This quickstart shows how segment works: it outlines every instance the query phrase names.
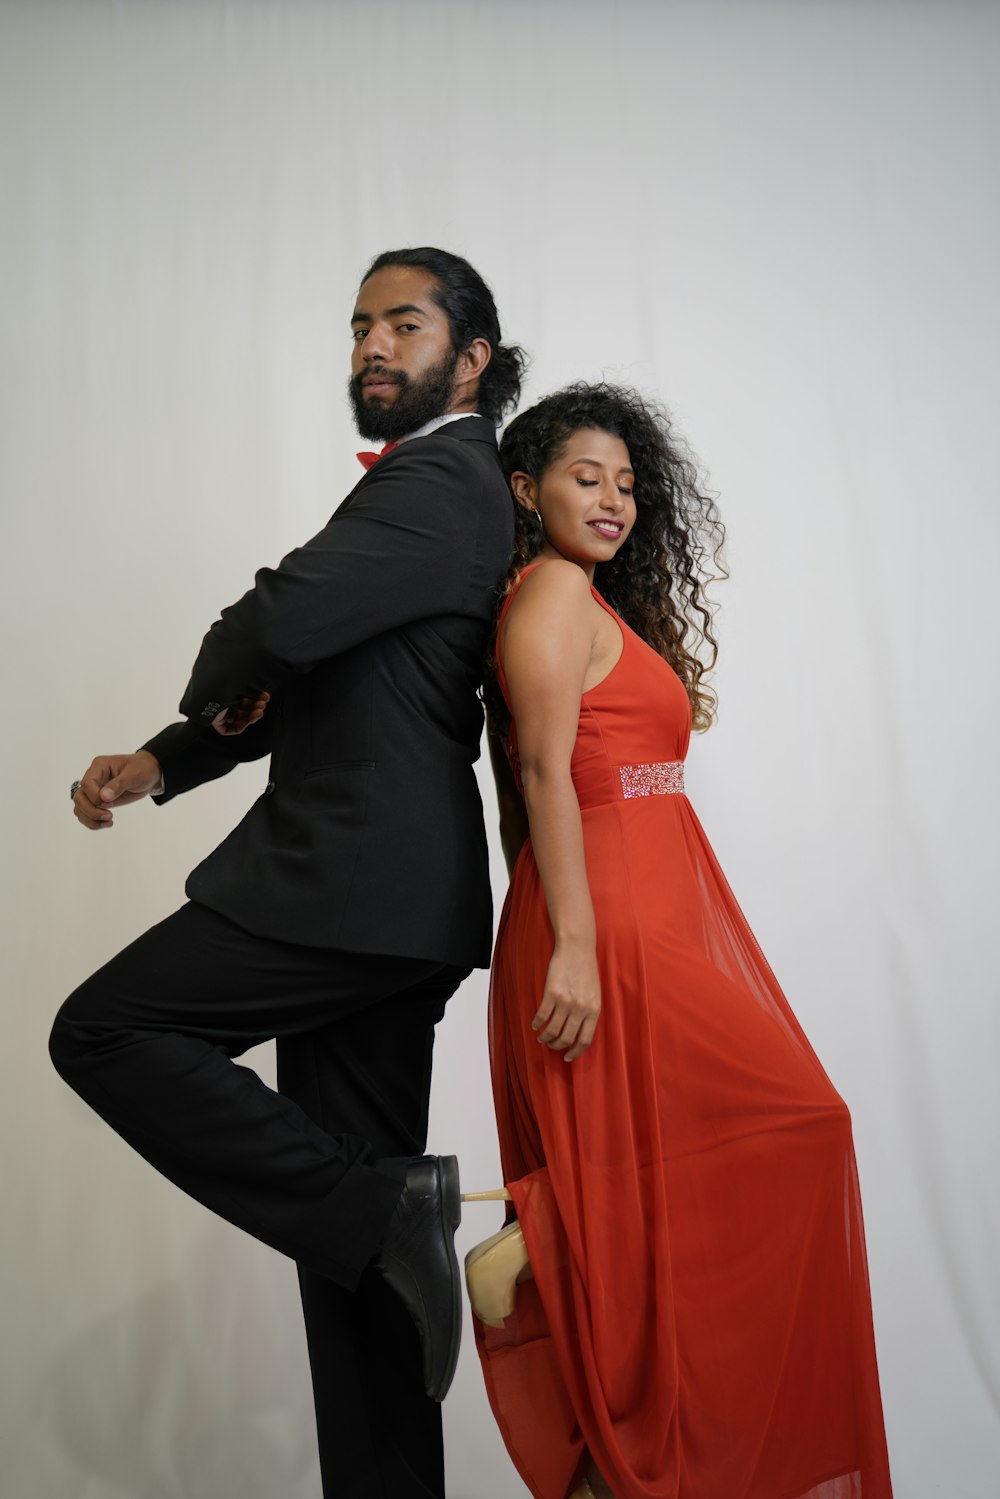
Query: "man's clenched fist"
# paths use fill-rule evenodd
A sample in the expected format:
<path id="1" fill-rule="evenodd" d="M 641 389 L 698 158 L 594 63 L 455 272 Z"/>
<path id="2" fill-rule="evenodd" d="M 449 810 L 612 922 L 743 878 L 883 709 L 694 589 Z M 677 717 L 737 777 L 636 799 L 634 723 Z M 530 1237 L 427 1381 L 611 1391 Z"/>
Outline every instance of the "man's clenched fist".
<path id="1" fill-rule="evenodd" d="M 83 826 L 91 830 L 99 830 L 113 825 L 112 807 L 129 805 L 157 790 L 161 780 L 161 769 L 158 761 L 149 751 L 141 750 L 133 754 L 95 757 L 73 796 L 73 813 Z"/>
<path id="2" fill-rule="evenodd" d="M 228 708 L 221 711 L 212 722 L 212 726 L 219 735 L 228 736 L 239 735 L 262 718 L 272 694 L 262 690 L 241 696 Z"/>

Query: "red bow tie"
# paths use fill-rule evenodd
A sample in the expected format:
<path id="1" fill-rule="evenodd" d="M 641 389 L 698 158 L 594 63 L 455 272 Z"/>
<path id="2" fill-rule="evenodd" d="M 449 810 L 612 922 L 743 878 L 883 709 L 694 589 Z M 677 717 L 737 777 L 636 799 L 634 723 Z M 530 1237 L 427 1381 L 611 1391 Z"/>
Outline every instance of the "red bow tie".
<path id="1" fill-rule="evenodd" d="M 388 442 L 380 452 L 369 451 L 363 452 L 359 452 L 356 456 L 366 470 L 370 470 L 377 461 L 399 445 L 399 442 Z"/>

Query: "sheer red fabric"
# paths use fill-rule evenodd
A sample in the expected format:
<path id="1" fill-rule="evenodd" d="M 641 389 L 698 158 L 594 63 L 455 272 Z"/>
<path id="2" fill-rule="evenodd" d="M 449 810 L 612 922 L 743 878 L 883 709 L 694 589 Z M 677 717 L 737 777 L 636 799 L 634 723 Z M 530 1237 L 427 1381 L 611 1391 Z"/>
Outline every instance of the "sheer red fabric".
<path id="1" fill-rule="evenodd" d="M 572 1064 L 537 1042 L 530 1028 L 552 950 L 552 934 L 530 842 L 518 859 L 501 921 L 492 974 L 490 1018 L 491 1061 L 504 1176 L 527 1244 L 535 1279 L 519 1286 L 515 1311 L 501 1331 L 474 1324 L 489 1398 L 511 1457 L 534 1499 L 566 1499 L 589 1453 L 619 1499 L 889 1499 L 891 1492 L 874 1345 L 861 1211 L 849 1113 L 811 1049 L 736 902 L 672 767 L 684 759 L 691 727 L 687 693 L 670 667 L 594 594 L 623 629 L 623 654 L 609 676 L 583 696 L 572 770 L 583 821 L 588 874 L 597 921 L 603 1007 L 594 1044 Z M 663 767 L 658 773 L 622 777 L 622 767 Z M 509 748 L 517 771 L 515 724 Z"/>

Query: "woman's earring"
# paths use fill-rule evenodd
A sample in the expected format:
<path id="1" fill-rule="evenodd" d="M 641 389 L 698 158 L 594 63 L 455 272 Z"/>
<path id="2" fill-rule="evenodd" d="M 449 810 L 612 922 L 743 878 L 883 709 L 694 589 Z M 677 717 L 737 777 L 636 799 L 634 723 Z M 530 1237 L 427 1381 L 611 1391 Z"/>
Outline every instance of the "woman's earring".
<path id="1" fill-rule="evenodd" d="M 537 527 L 537 531 L 540 538 L 544 540 L 545 536 L 543 523 L 540 513 L 537 509 L 529 509 L 528 513 Z"/>

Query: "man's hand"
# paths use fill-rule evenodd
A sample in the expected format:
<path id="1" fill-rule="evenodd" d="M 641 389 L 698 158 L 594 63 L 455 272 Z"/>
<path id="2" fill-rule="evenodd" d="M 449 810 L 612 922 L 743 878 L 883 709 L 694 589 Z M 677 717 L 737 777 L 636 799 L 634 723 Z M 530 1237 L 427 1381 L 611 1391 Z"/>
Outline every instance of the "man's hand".
<path id="1" fill-rule="evenodd" d="M 157 759 L 147 751 L 142 750 L 130 755 L 100 756 L 94 759 L 73 796 L 74 815 L 83 826 L 91 830 L 100 830 L 113 825 L 112 807 L 128 805 L 154 792 L 161 781 L 161 768 Z"/>
<path id="2" fill-rule="evenodd" d="M 231 706 L 219 713 L 213 721 L 212 726 L 220 735 L 229 736 L 241 733 L 247 728 L 261 719 L 271 696 L 267 691 L 262 691 L 258 693 L 245 695 L 237 699 Z"/>

